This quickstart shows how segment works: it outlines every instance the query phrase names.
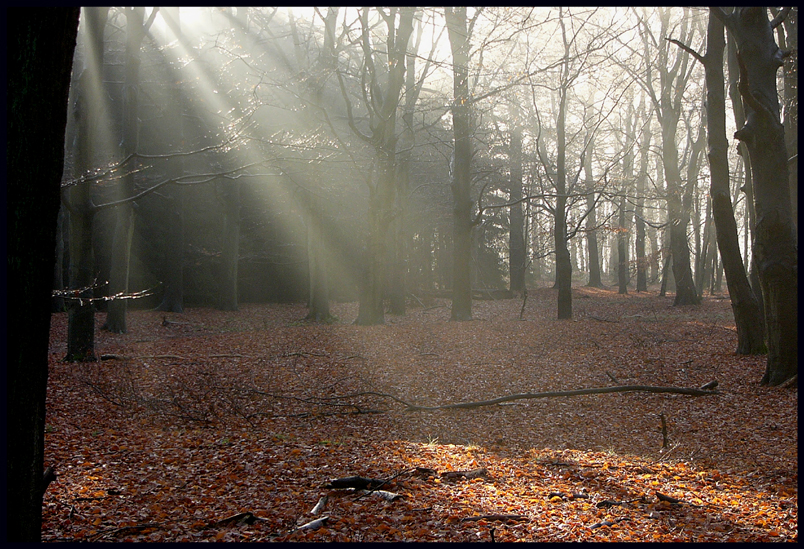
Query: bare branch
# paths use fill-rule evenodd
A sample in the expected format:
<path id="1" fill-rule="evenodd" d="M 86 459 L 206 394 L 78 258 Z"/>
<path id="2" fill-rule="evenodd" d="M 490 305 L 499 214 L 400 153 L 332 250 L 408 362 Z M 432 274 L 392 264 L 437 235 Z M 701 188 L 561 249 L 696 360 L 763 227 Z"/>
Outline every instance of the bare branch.
<path id="1" fill-rule="evenodd" d="M 792 9 L 791 5 L 782 9 L 774 18 L 770 23 L 771 28 L 775 29 L 787 18 Z"/>
<path id="2" fill-rule="evenodd" d="M 692 56 L 703 64 L 705 64 L 705 60 L 704 57 L 694 50 L 678 40 L 671 38 L 666 38 L 666 40 L 674 44 L 675 44 L 683 50 L 691 54 Z"/>

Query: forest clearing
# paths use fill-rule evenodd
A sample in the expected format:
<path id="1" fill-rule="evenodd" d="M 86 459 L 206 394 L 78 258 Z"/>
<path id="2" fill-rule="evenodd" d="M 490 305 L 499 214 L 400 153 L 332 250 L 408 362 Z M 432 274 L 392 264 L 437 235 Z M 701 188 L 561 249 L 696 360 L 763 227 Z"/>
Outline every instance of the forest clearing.
<path id="1" fill-rule="evenodd" d="M 409 304 L 407 316 L 387 316 L 385 325 L 356 326 L 357 303 L 332 303 L 335 324 L 306 323 L 304 304 L 242 304 L 238 312 L 188 307 L 183 314 L 130 310 L 128 334 L 96 330 L 97 362 L 65 363 L 67 313 L 52 314 L 44 465 L 53 467 L 57 477 L 44 494 L 43 541 L 688 541 L 797 541 L 797 389 L 759 386 L 767 357 L 737 355 L 735 326 L 728 298 L 704 297 L 700 305 L 672 307 L 672 297 L 576 287 L 574 320 L 555 321 L 556 289 L 532 289 L 524 305 L 521 299 L 475 301 L 473 321 L 451 322 L 448 299 Z M 639 391 L 521 399 L 468 409 L 410 410 L 410 405 L 429 406 L 482 401 L 516 394 L 632 386 L 699 388 L 716 380 L 704 396 Z"/>

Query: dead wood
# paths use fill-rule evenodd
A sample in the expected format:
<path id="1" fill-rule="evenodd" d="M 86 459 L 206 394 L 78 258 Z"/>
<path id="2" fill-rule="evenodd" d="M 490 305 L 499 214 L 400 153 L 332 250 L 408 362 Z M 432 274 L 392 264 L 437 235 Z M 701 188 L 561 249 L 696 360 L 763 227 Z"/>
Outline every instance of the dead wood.
<path id="1" fill-rule="evenodd" d="M 382 490 L 370 490 L 366 491 L 361 491 L 360 497 L 372 494 L 376 495 L 383 499 L 383 500 L 391 502 L 404 497 L 406 495 L 393 492 Z"/>
<path id="2" fill-rule="evenodd" d="M 235 514 L 215 522 L 207 527 L 214 528 L 222 526 L 226 526 L 246 524 L 250 525 L 257 521 L 265 521 L 266 519 L 256 516 L 252 513 L 247 511 Z"/>
<path id="3" fill-rule="evenodd" d="M 466 517 L 462 518 L 461 522 L 477 521 L 481 520 L 500 521 L 507 521 L 511 520 L 518 521 L 526 521 L 531 519 L 523 515 L 507 514 L 488 514 L 486 515 L 482 515 Z"/>
<path id="4" fill-rule="evenodd" d="M 313 515 L 318 515 L 322 511 L 326 504 L 328 500 L 328 496 L 324 495 L 319 499 L 317 503 L 309 513 Z"/>
<path id="5" fill-rule="evenodd" d="M 428 406 L 408 405 L 407 411 L 431 411 L 451 409 L 469 409 L 525 399 L 530 399 L 554 397 L 576 396 L 594 394 L 633 392 L 672 393 L 694 396 L 715 395 L 720 393 L 714 390 L 705 390 L 694 388 L 630 385 L 611 387 L 593 388 L 565 391 L 559 391 L 535 393 L 526 393 L 509 395 L 489 400 L 467 402 L 435 406 Z"/>
<path id="6" fill-rule="evenodd" d="M 368 490 L 372 488 L 377 488 L 387 483 L 388 480 L 377 479 L 361 477 L 362 476 L 351 476 L 332 480 L 324 486 L 324 488 L 335 489 L 345 489 L 352 488 L 358 490 Z"/>
<path id="7" fill-rule="evenodd" d="M 332 517 L 329 516 L 324 516 L 306 523 L 296 528 L 294 531 L 310 529 L 313 530 L 320 528 Z"/>
<path id="8" fill-rule="evenodd" d="M 445 479 L 454 479 L 461 478 L 472 479 L 480 477 L 484 477 L 488 475 L 488 472 L 486 468 L 478 468 L 473 470 L 455 471 L 450 471 L 441 473 L 441 477 Z"/>

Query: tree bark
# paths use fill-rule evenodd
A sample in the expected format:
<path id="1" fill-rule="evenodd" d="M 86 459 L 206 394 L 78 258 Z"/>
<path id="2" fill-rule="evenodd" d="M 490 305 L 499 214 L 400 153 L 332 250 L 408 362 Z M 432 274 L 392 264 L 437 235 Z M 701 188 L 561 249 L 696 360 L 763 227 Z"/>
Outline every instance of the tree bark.
<path id="1" fill-rule="evenodd" d="M 184 189 L 179 185 L 167 185 L 162 191 L 165 196 L 167 215 L 166 219 L 167 231 L 164 248 L 165 287 L 162 302 L 156 307 L 159 311 L 183 313 L 184 267 L 184 208 L 185 204 Z M 173 142 L 166 143 L 168 150 L 180 151 L 183 147 L 184 137 L 184 116 L 185 104 L 182 86 L 183 78 L 181 65 L 177 63 L 174 69 L 174 80 L 171 86 L 171 104 L 166 113 L 170 118 L 169 126 L 174 131 L 166 138 Z M 184 51 L 192 49 L 181 31 L 180 7 L 164 7 L 161 13 L 168 27 Z M 171 177 L 178 178 L 184 175 L 184 157 L 171 158 L 168 168 Z"/>
<path id="2" fill-rule="evenodd" d="M 764 301 L 756 265 L 756 257 L 753 251 L 755 235 L 756 218 L 753 177 L 749 152 L 745 143 L 738 141 L 738 154 L 742 160 L 744 183 L 739 189 L 745 193 L 746 202 L 745 209 L 748 230 L 745 231 L 746 238 L 745 247 L 746 252 L 748 277 L 752 290 L 762 312 L 760 316 L 763 326 L 763 334 L 765 329 L 764 322 Z M 744 127 L 746 120 L 745 111 L 739 90 L 739 69 L 737 59 L 737 46 L 733 35 L 730 31 L 727 35 L 727 52 L 729 91 L 736 128 Z"/>
<path id="3" fill-rule="evenodd" d="M 37 542 L 41 540 L 45 426 L 51 296 L 59 196 L 58 189 L 62 174 L 68 97 L 80 7 L 37 9 L 7 8 L 7 79 L 8 105 L 7 142 L 8 286 L 13 296 L 13 310 L 19 311 L 10 324 L 7 340 L 6 499 L 6 539 L 10 542 Z"/>
<path id="4" fill-rule="evenodd" d="M 93 156 L 101 146 L 99 134 L 100 126 L 104 121 L 106 102 L 101 91 L 103 87 L 104 30 L 109 11 L 109 7 L 85 7 L 83 13 L 87 45 L 85 66 L 77 80 L 73 85 L 75 94 L 74 119 L 76 136 L 73 175 L 76 179 L 96 166 Z M 83 182 L 69 188 L 63 194 L 69 215 L 69 287 L 74 290 L 87 288 L 78 295 L 82 298 L 92 298 L 95 266 L 92 237 L 95 213 L 91 201 L 91 182 Z M 94 360 L 95 308 L 93 301 L 72 300 L 68 301 L 68 348 L 65 361 L 83 361 Z"/>
<path id="5" fill-rule="evenodd" d="M 140 50 L 147 28 L 145 21 L 145 7 L 125 7 L 126 20 L 125 74 L 123 96 L 123 119 L 122 154 L 124 158 L 137 152 L 138 146 L 139 120 L 138 122 Z M 132 203 L 129 201 L 117 206 L 117 217 L 114 230 L 113 245 L 109 286 L 109 291 L 112 296 L 122 296 L 128 293 L 129 285 L 131 247 L 134 228 L 134 212 Z M 128 299 L 113 299 L 109 304 L 107 318 L 103 328 L 114 333 L 127 333 L 126 317 Z M 126 173 L 120 186 L 120 199 L 134 196 L 134 174 L 135 170 Z M 153 11 L 147 25 L 153 21 Z"/>
<path id="6" fill-rule="evenodd" d="M 761 320 L 762 312 L 749 283 L 740 252 L 738 233 L 729 190 L 728 145 L 726 134 L 725 99 L 723 61 L 725 47 L 723 23 L 710 13 L 708 26 L 707 49 L 704 59 L 707 94 L 706 102 L 708 129 L 708 155 L 710 167 L 710 192 L 716 235 L 727 283 L 738 335 L 737 352 L 741 354 L 757 354 L 765 351 L 763 324 Z"/>
<path id="7" fill-rule="evenodd" d="M 240 226 L 240 205 L 241 181 L 226 181 L 222 183 L 223 189 L 222 193 L 224 210 L 222 249 L 222 260 L 219 293 L 219 301 L 218 306 L 221 310 L 230 311 L 237 311 L 239 307 L 238 279 Z"/>
<path id="8" fill-rule="evenodd" d="M 369 207 L 369 231 L 367 239 L 367 266 L 361 294 L 357 321 L 358 325 L 384 324 L 383 300 L 386 280 L 386 256 L 388 231 L 394 215 L 393 209 L 396 190 L 396 113 L 399 103 L 400 93 L 404 84 L 405 60 L 408 42 L 413 29 L 414 7 L 399 8 L 399 25 L 394 29 L 395 7 L 388 19 L 388 33 L 387 37 L 388 59 L 387 85 L 383 89 L 375 72 L 376 68 L 369 38 L 368 15 L 364 8 L 361 18 L 363 37 L 364 60 L 372 76 L 368 85 L 377 105 L 372 112 L 377 121 L 371 127 L 371 138 L 362 137 L 374 144 L 377 163 L 377 180 L 370 192 Z M 350 119 L 350 124 L 354 127 L 354 119 Z"/>
<path id="9" fill-rule="evenodd" d="M 648 262 L 645 249 L 646 230 L 644 216 L 645 191 L 647 178 L 648 158 L 652 136 L 651 129 L 652 118 L 650 113 L 645 111 L 644 94 L 641 99 L 639 111 L 644 119 L 644 124 L 640 149 L 640 165 L 636 183 L 635 228 L 635 246 L 637 266 L 637 273 L 636 292 L 642 292 L 647 291 L 647 278 Z"/>
<path id="10" fill-rule="evenodd" d="M 628 227 L 628 221 L 626 213 L 626 205 L 625 194 L 620 198 L 619 211 L 619 224 L 617 238 L 618 276 L 618 294 L 628 294 L 627 287 L 629 279 L 628 237 L 629 230 Z"/>
<path id="11" fill-rule="evenodd" d="M 735 133 L 735 137 L 746 144 L 750 156 L 754 180 L 756 220 L 754 249 L 764 301 L 768 356 L 765 374 L 760 382 L 764 385 L 779 385 L 796 375 L 798 366 L 797 357 L 798 338 L 797 323 L 797 237 L 792 216 L 787 152 L 776 86 L 776 73 L 783 64 L 784 53 L 778 47 L 774 39 L 772 26 L 765 7 L 737 8 L 730 16 L 716 7 L 713 12 L 735 36 L 740 74 L 739 88 L 746 110 L 746 124 Z"/>
<path id="12" fill-rule="evenodd" d="M 555 181 L 556 193 L 554 236 L 556 275 L 556 285 L 558 289 L 557 306 L 557 320 L 572 319 L 572 295 L 571 291 L 572 275 L 572 265 L 567 243 L 567 216 L 566 206 L 567 202 L 566 163 L 566 112 L 567 96 L 569 92 L 569 44 L 567 40 L 564 23 L 564 18 L 559 14 L 559 21 L 561 25 L 564 48 L 564 56 L 561 68 L 561 84 L 558 91 L 559 95 L 559 103 L 556 124 L 557 154 L 556 159 L 557 172 Z"/>
<path id="13" fill-rule="evenodd" d="M 522 168 L 522 129 L 518 124 L 512 128 L 509 149 L 510 177 L 509 200 L 512 204 L 509 209 L 509 266 L 510 288 L 512 292 L 522 293 L 525 289 L 526 253 L 523 230 L 524 226 L 524 220 L 522 204 L 523 191 Z"/>
<path id="14" fill-rule="evenodd" d="M 453 290 L 451 314 L 451 320 L 464 321 L 472 319 L 472 300 L 470 279 L 472 218 L 472 201 L 470 197 L 471 179 L 471 164 L 472 154 L 470 100 L 468 80 L 469 46 L 466 11 L 465 7 L 445 7 L 445 13 L 448 33 L 453 59 L 453 99 L 451 107 L 453 122 L 454 146 L 454 161 L 451 187 L 453 196 Z"/>

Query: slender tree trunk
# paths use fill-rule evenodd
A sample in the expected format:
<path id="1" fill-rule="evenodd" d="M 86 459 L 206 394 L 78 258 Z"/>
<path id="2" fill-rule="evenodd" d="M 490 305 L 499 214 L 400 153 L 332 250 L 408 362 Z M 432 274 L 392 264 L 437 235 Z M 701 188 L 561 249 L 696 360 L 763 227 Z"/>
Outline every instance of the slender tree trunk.
<path id="1" fill-rule="evenodd" d="M 644 219 L 645 190 L 646 186 L 649 152 L 652 137 L 651 128 L 651 114 L 645 111 L 645 103 L 643 94 L 639 110 L 645 120 L 640 148 L 640 165 L 636 185 L 635 226 L 635 246 L 637 265 L 637 273 L 636 292 L 642 292 L 647 291 L 647 277 L 648 261 L 645 250 L 646 229 Z"/>
<path id="2" fill-rule="evenodd" d="M 41 541 L 46 404 L 51 297 L 56 229 L 59 201 L 58 189 L 62 174 L 68 97 L 80 8 L 7 9 L 7 170 L 6 174 L 8 227 L 7 242 L 7 286 L 11 291 L 10 309 L 18 312 L 9 325 L 7 337 L 6 412 L 6 541 L 11 542 L 37 542 Z"/>
<path id="3" fill-rule="evenodd" d="M 509 221 L 509 259 L 510 291 L 518 293 L 522 293 L 525 289 L 525 278 L 526 256 L 525 244 L 523 231 L 524 225 L 523 209 L 521 201 L 523 197 L 522 162 L 522 128 L 516 124 L 512 129 L 509 153 L 510 173 L 509 202 L 515 203 L 510 206 Z"/>
<path id="4" fill-rule="evenodd" d="M 562 35 L 564 42 L 564 60 L 561 67 L 562 84 L 559 88 L 559 104 L 556 122 L 557 156 L 557 172 L 555 181 L 556 189 L 556 195 L 554 237 L 556 269 L 556 284 L 558 288 L 557 309 L 557 316 L 559 320 L 572 318 L 572 295 L 571 291 L 572 275 L 572 267 L 567 240 L 567 216 L 566 206 L 567 202 L 566 161 L 566 107 L 569 88 L 567 74 L 569 70 L 569 48 L 564 27 L 564 20 L 560 13 L 559 18 L 562 28 Z"/>
<path id="5" fill-rule="evenodd" d="M 169 185 L 162 190 L 166 197 L 167 218 L 166 223 L 168 228 L 164 247 L 165 283 L 163 298 L 156 310 L 179 313 L 183 312 L 184 232 L 184 189 L 179 185 Z M 170 138 L 173 142 L 166 145 L 175 152 L 181 150 L 184 140 L 184 96 L 182 88 L 183 75 L 180 64 L 176 64 L 171 91 L 171 104 L 166 115 L 170 117 L 170 127 L 175 129 Z M 162 15 L 173 35 L 184 48 L 190 48 L 181 30 L 180 7 L 164 7 L 162 11 Z M 184 174 L 184 161 L 182 157 L 170 158 L 169 171 L 171 177 L 178 178 Z"/>
<path id="6" fill-rule="evenodd" d="M 99 133 L 100 125 L 104 123 L 106 101 L 102 94 L 104 43 L 103 35 L 109 7 L 84 7 L 83 11 L 86 40 L 86 58 L 84 70 L 73 85 L 75 98 L 74 117 L 76 138 L 73 166 L 73 177 L 78 178 L 95 167 L 93 155 L 101 146 Z M 66 189 L 64 196 L 69 215 L 68 231 L 71 245 L 69 252 L 69 287 L 74 290 L 87 288 L 78 295 L 82 298 L 92 298 L 95 266 L 92 237 L 93 233 L 94 215 L 91 198 L 91 183 L 85 182 Z M 68 313 L 67 361 L 83 361 L 94 360 L 95 308 L 91 300 L 69 300 Z"/>
<path id="7" fill-rule="evenodd" d="M 663 132 L 663 159 L 665 172 L 667 179 L 667 197 L 671 253 L 673 257 L 672 266 L 676 289 L 674 305 L 683 305 L 698 304 L 700 300 L 695 288 L 690 262 L 690 252 L 687 237 L 687 228 L 689 220 L 689 212 L 683 210 L 682 189 L 675 144 L 675 131 L 671 134 Z"/>
<path id="8" fill-rule="evenodd" d="M 451 108 L 453 120 L 454 146 L 454 163 L 452 181 L 454 234 L 453 239 L 453 279 L 451 319 L 461 321 L 472 320 L 472 302 L 470 270 L 471 261 L 472 201 L 470 196 L 472 147 L 471 141 L 470 101 L 468 80 L 469 40 L 465 7 L 446 7 L 445 11 L 449 40 L 451 45 L 453 60 L 453 100 Z"/>
<path id="9" fill-rule="evenodd" d="M 596 215 L 595 194 L 596 193 L 592 192 L 587 195 L 587 207 L 589 212 L 586 223 L 587 229 L 586 234 L 587 238 L 587 242 L 589 270 L 589 279 L 587 285 L 588 287 L 603 288 L 603 284 L 601 279 L 600 256 L 598 245 L 598 233 L 595 227 L 597 223 Z"/>
<path id="10" fill-rule="evenodd" d="M 737 330 L 737 352 L 741 354 L 757 354 L 765 351 L 762 312 L 750 286 L 739 249 L 739 239 L 729 190 L 728 149 L 726 129 L 723 57 L 725 48 L 723 23 L 710 13 L 707 40 L 707 51 L 704 59 L 707 93 L 706 101 L 708 128 L 708 153 L 711 177 L 710 182 L 710 192 L 716 235 L 727 283 Z"/>
<path id="11" fill-rule="evenodd" d="M 227 311 L 235 311 L 239 309 L 238 282 L 240 222 L 240 205 L 241 185 L 240 181 L 228 181 L 223 183 L 224 221 L 222 247 L 222 271 L 220 279 L 219 296 L 219 309 Z"/>
<path id="12" fill-rule="evenodd" d="M 126 35 L 125 72 L 123 98 L 123 129 L 122 152 L 125 158 L 138 151 L 138 123 L 140 48 L 145 34 L 144 21 L 145 7 L 139 7 L 126 8 Z M 134 225 L 134 215 L 132 202 L 126 202 L 115 207 L 117 215 L 114 231 L 109 290 L 111 296 L 121 296 L 128 293 L 130 269 L 130 256 Z M 109 303 L 107 318 L 103 328 L 114 333 L 127 333 L 126 319 L 128 299 L 114 299 Z M 125 175 L 121 184 L 120 198 L 132 197 L 134 193 L 134 176 L 135 169 Z"/>
<path id="13" fill-rule="evenodd" d="M 747 145 L 754 175 L 756 220 L 754 249 L 764 301 L 768 354 L 766 370 L 760 383 L 768 385 L 779 385 L 797 374 L 798 333 L 797 328 L 797 237 L 791 211 L 787 152 L 776 87 L 776 73 L 783 64 L 784 54 L 775 43 L 771 24 L 765 7 L 736 8 L 733 14 L 727 16 L 721 9 L 713 11 L 734 35 L 737 42 L 737 55 L 740 71 L 740 92 L 746 108 L 746 124 L 735 133 L 735 137 Z"/>
<path id="14" fill-rule="evenodd" d="M 586 198 L 588 212 L 586 223 L 586 229 L 589 270 L 589 279 L 587 285 L 588 287 L 603 288 L 601 277 L 600 260 L 600 255 L 598 247 L 598 233 L 596 227 L 597 224 L 592 160 L 594 149 L 594 135 L 590 131 L 589 141 L 584 159 L 584 172 L 586 181 L 586 185 L 589 192 Z M 589 105 L 590 112 L 594 106 Z"/>
<path id="15" fill-rule="evenodd" d="M 617 234 L 618 278 L 618 294 L 628 294 L 627 287 L 629 279 L 628 237 L 628 221 L 626 213 L 626 205 L 625 194 L 620 198 L 619 211 L 619 229 Z"/>

